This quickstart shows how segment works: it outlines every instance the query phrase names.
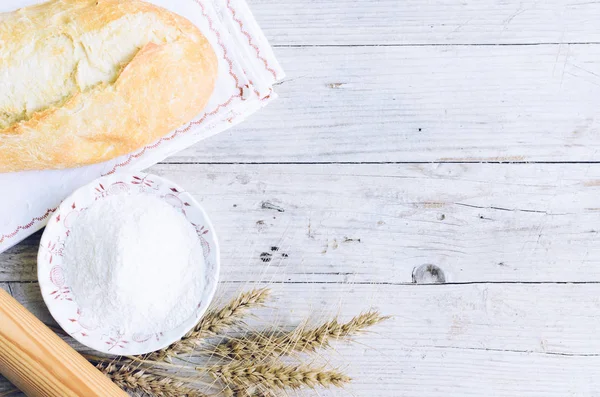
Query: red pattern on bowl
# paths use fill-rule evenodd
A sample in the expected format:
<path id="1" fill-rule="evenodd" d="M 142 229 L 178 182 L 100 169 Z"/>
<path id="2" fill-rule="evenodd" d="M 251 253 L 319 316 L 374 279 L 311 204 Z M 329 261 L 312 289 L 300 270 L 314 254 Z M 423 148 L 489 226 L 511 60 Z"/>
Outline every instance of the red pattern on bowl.
<path id="1" fill-rule="evenodd" d="M 206 311 L 216 291 L 220 265 L 220 257 L 217 238 L 209 218 L 202 208 L 192 196 L 176 184 L 158 176 L 140 173 L 133 174 L 114 174 L 103 177 L 79 189 L 62 203 L 49 221 L 41 240 L 38 255 L 38 278 L 43 298 L 52 315 L 66 332 L 81 343 L 100 352 L 122 355 L 144 354 L 161 349 L 178 340 L 192 328 Z M 124 334 L 109 324 L 93 324 L 78 305 L 68 284 L 68 273 L 63 266 L 63 252 L 66 240 L 70 237 L 72 228 L 80 214 L 96 202 L 110 196 L 134 193 L 149 194 L 160 198 L 185 215 L 190 222 L 196 229 L 205 259 L 205 288 L 202 298 L 192 316 L 174 329 L 166 329 L 156 333 L 137 332 L 133 334 Z"/>

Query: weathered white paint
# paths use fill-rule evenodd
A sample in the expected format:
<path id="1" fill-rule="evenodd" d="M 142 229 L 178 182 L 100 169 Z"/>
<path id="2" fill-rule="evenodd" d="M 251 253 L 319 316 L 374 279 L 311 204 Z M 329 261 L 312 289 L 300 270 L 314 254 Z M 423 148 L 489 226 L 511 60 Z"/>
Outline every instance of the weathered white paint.
<path id="1" fill-rule="evenodd" d="M 318 395 L 371 396 L 597 396 L 600 347 L 596 334 L 600 324 L 600 167 L 580 162 L 600 161 L 598 102 L 600 95 L 600 1 L 481 0 L 445 1 L 251 0 L 251 5 L 289 76 L 278 88 L 281 98 L 245 124 L 168 159 L 174 163 L 263 163 L 254 165 L 176 164 L 155 166 L 151 171 L 175 180 L 199 198 L 210 213 L 221 236 L 223 253 L 222 295 L 227 296 L 256 282 L 275 282 L 277 311 L 259 311 L 257 317 L 289 326 L 316 314 L 320 319 L 339 312 L 345 318 L 372 306 L 395 317 L 353 346 L 337 346 L 331 362 L 341 365 L 357 379 L 349 390 Z M 0 284 L 43 321 L 54 324 L 41 299 L 35 279 L 36 237 L 0 256 Z M 580 164 L 465 164 L 480 161 L 492 162 L 567 161 Z M 9 385 L 0 379 L 0 395 Z M 261 260 L 261 254 L 271 254 L 269 263 Z M 369 165 L 364 162 L 408 163 Z M 269 162 L 322 164 L 264 164 Z"/>
<path id="2" fill-rule="evenodd" d="M 251 0 L 250 4 L 266 34 L 274 45 L 319 45 L 442 44 L 474 44 L 576 42 L 600 42 L 600 33 L 595 25 L 600 17 L 600 4 L 595 1 L 559 0 L 540 1 L 536 0 L 466 0 L 462 1 L 446 0 L 357 0 L 338 0 L 334 1 L 320 0 Z"/>
<path id="3" fill-rule="evenodd" d="M 276 51 L 288 75 L 288 80 L 276 88 L 281 98 L 243 124 L 178 154 L 168 160 L 174 162 L 359 162 L 468 161 L 510 162 L 521 161 L 600 161 L 598 102 L 600 95 L 600 45 L 540 45 L 536 46 L 470 46 L 281 48 Z"/>
<path id="4" fill-rule="evenodd" d="M 345 368 L 356 380 L 347 391 L 335 393 L 319 392 L 319 395 L 356 396 L 483 396 L 593 396 L 600 384 L 598 380 L 600 341 L 592 336 L 600 325 L 599 284 L 569 285 L 552 284 L 446 285 L 413 286 L 316 284 L 274 285 L 275 297 L 270 309 L 257 311 L 253 325 L 274 319 L 280 324 L 295 325 L 318 312 L 314 320 L 322 320 L 339 313 L 342 319 L 348 319 L 362 309 L 374 307 L 395 317 L 361 337 L 357 345 L 336 344 L 335 349 L 328 354 L 332 364 Z M 12 284 L 13 294 L 26 301 L 29 309 L 42 318 L 48 317 L 35 284 Z M 226 297 L 243 288 L 238 285 L 223 284 L 220 293 Z"/>
<path id="5" fill-rule="evenodd" d="M 223 258 L 224 280 L 242 282 L 248 280 L 343 282 L 412 283 L 413 269 L 425 264 L 434 264 L 441 268 L 447 282 L 487 282 L 600 281 L 600 168 L 593 165 L 571 164 L 400 164 L 396 165 L 160 165 L 148 170 L 173 180 L 194 194 L 209 211 L 221 240 Z M 32 281 L 36 279 L 35 271 L 36 239 L 31 239 L 0 257 L 0 281 Z"/>

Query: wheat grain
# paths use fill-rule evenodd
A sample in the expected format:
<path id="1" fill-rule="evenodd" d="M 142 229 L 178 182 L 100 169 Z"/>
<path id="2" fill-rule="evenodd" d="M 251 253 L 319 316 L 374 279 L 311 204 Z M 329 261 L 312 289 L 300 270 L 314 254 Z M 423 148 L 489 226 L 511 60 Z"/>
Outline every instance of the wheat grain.
<path id="1" fill-rule="evenodd" d="M 272 362 L 256 365 L 247 361 L 234 361 L 228 364 L 197 369 L 206 371 L 217 380 L 222 382 L 227 385 L 233 385 L 245 387 L 254 386 L 260 386 L 270 390 L 298 389 L 304 387 L 315 389 L 317 387 L 342 387 L 351 380 L 348 376 L 336 371 L 318 369 L 303 365 L 293 366 L 277 362 Z"/>
<path id="2" fill-rule="evenodd" d="M 242 387 L 233 385 L 229 385 L 221 390 L 221 394 L 225 397 L 278 397 L 279 395 L 274 391 L 263 388 L 265 387 L 256 386 Z"/>
<path id="3" fill-rule="evenodd" d="M 164 375 L 158 376 L 148 372 L 148 370 L 136 368 L 126 364 L 109 364 L 101 363 L 96 366 L 117 385 L 124 390 L 139 391 L 155 397 L 208 397 L 207 395 L 199 391 L 189 387 L 183 382 L 174 380 Z"/>
<path id="4" fill-rule="evenodd" d="M 335 319 L 315 328 L 301 327 L 291 333 L 257 333 L 246 339 L 229 341 L 212 349 L 200 345 L 204 339 L 222 334 L 230 327 L 241 324 L 248 310 L 264 305 L 270 294 L 270 289 L 257 289 L 242 294 L 221 309 L 211 311 L 182 339 L 163 350 L 149 356 L 119 357 L 116 362 L 107 362 L 104 357 L 86 356 L 88 360 L 98 363 L 98 367 L 119 386 L 126 390 L 142 392 L 158 397 L 208 397 L 205 393 L 194 388 L 201 384 L 208 387 L 206 391 L 216 388 L 219 395 L 235 397 L 271 397 L 290 389 L 326 387 L 342 387 L 352 379 L 338 371 L 304 365 L 289 365 L 278 361 L 277 357 L 293 352 L 311 352 L 323 347 L 328 347 L 331 341 L 351 337 L 386 319 L 377 311 L 366 312 L 343 324 Z M 224 364 L 187 369 L 196 370 L 196 375 L 178 377 L 170 372 L 161 373 L 156 367 L 176 365 L 167 362 L 170 358 L 196 351 L 200 354 L 216 354 L 231 361 Z M 202 377 L 211 376 L 215 383 L 201 383 Z"/>
<path id="5" fill-rule="evenodd" d="M 340 323 L 335 319 L 316 328 L 306 329 L 300 328 L 292 332 L 282 334 L 266 333 L 260 333 L 244 339 L 233 339 L 216 347 L 214 352 L 217 356 L 238 359 L 247 359 L 259 360 L 270 356 L 275 357 L 284 355 L 294 352 L 313 352 L 320 348 L 328 348 L 332 340 L 339 340 L 353 336 L 387 319 L 377 311 L 370 311 L 357 316 L 347 323 Z"/>
<path id="6" fill-rule="evenodd" d="M 267 288 L 256 289 L 241 294 L 222 308 L 218 310 L 209 311 L 195 327 L 179 341 L 160 351 L 154 353 L 147 357 L 147 359 L 157 361 L 168 360 L 177 355 L 190 353 L 194 351 L 202 340 L 220 333 L 233 326 L 242 322 L 245 315 L 250 309 L 256 308 L 264 305 L 270 295 L 271 290 Z"/>
<path id="7" fill-rule="evenodd" d="M 195 332 L 199 332 L 206 336 L 217 334 L 236 324 L 240 323 L 244 315 L 251 309 L 263 306 L 270 296 L 271 290 L 266 287 L 261 289 L 255 289 L 242 294 L 221 309 L 207 314 L 194 330 L 187 335 L 191 335 Z"/>

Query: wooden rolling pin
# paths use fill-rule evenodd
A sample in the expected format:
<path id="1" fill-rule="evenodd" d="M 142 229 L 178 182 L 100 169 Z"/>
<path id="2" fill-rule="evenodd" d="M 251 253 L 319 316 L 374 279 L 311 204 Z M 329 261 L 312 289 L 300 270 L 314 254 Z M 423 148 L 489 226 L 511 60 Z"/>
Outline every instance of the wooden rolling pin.
<path id="1" fill-rule="evenodd" d="M 0 372 L 29 397 L 96 397 L 128 396 L 124 392 L 21 305 L 5 291 L 0 288 Z"/>

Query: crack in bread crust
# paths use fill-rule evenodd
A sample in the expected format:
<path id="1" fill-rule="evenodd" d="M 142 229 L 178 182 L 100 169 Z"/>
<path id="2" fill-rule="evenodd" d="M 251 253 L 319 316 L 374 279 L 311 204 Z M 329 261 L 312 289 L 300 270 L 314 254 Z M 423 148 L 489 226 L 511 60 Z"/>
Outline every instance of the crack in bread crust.
<path id="1" fill-rule="evenodd" d="M 191 22 L 163 9 L 138 0 L 65 0 L 51 2 L 0 15 L 0 88 L 5 95 L 0 100 L 0 172 L 40 169 L 57 169 L 74 167 L 106 161 L 142 147 L 192 119 L 201 112 L 211 96 L 217 78 L 217 58 L 208 41 Z"/>

